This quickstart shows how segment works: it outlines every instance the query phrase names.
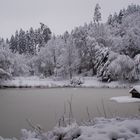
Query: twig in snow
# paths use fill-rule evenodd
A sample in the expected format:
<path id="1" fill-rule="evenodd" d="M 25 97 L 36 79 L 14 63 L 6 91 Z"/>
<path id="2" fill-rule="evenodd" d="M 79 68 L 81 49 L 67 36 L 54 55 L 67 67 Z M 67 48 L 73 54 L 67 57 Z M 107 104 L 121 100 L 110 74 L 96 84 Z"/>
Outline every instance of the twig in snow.
<path id="1" fill-rule="evenodd" d="M 103 112 L 106 119 L 107 117 L 107 116 L 105 108 L 103 98 L 101 102 L 102 104 L 103 108 Z"/>
<path id="2" fill-rule="evenodd" d="M 30 127 L 38 134 L 42 134 L 43 132 L 43 130 L 40 125 L 34 125 L 32 121 L 28 119 L 26 119 L 27 122 Z"/>

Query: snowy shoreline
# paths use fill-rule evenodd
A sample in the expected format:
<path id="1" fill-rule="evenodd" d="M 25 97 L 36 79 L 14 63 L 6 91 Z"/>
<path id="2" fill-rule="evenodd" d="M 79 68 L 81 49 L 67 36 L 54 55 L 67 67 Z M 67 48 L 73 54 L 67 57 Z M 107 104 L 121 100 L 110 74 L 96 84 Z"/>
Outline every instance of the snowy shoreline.
<path id="1" fill-rule="evenodd" d="M 5 81 L 4 82 L 0 84 L 0 88 L 75 88 L 73 87 L 80 88 L 131 88 L 136 85 L 138 85 L 140 84 L 139 82 L 135 83 L 128 83 L 120 81 L 113 81 L 109 83 L 107 82 L 102 82 L 97 79 L 97 77 L 82 77 L 84 80 L 83 84 L 79 85 L 72 85 L 69 80 L 56 80 L 52 78 L 52 79 L 50 78 L 42 79 L 38 77 L 15 77 L 14 79 Z"/>
<path id="2" fill-rule="evenodd" d="M 71 139 L 78 140 L 123 140 L 139 140 L 140 138 L 140 116 L 135 116 L 137 117 L 126 118 L 122 118 L 118 117 L 114 118 L 95 118 L 91 121 L 86 124 L 77 124 L 76 121 L 71 123 L 72 124 L 60 125 L 56 126 L 50 131 L 46 132 L 38 126 L 35 125 L 32 129 L 33 130 L 21 129 L 21 133 L 20 138 L 22 140 L 65 140 L 73 140 Z M 0 136 L 0 140 L 18 140 L 15 138 L 4 138 Z"/>

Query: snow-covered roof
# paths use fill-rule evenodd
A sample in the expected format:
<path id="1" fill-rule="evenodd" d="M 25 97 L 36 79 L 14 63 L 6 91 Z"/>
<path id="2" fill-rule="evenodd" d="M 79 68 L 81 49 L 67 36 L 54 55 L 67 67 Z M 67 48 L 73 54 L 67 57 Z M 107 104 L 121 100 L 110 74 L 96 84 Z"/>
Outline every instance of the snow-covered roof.
<path id="1" fill-rule="evenodd" d="M 140 85 L 136 85 L 138 86 L 134 86 L 129 92 L 130 93 L 134 90 L 136 90 L 140 95 Z"/>

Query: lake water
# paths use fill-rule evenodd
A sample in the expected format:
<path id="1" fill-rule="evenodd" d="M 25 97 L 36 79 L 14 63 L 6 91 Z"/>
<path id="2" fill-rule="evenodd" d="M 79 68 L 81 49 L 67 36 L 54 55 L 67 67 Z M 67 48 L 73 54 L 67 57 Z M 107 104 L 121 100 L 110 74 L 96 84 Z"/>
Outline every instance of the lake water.
<path id="1" fill-rule="evenodd" d="M 29 129 L 28 122 L 27 124 L 26 119 L 30 119 L 36 124 L 40 124 L 46 131 L 51 129 L 55 126 L 59 119 L 63 114 L 66 107 L 66 114 L 70 113 L 69 112 L 69 108 L 68 101 L 72 99 L 72 109 L 74 118 L 79 122 L 83 121 L 88 119 L 87 110 L 87 106 L 89 111 L 90 117 L 97 117 L 104 116 L 103 106 L 104 106 L 107 117 L 118 116 L 123 116 L 121 117 L 129 116 L 135 114 L 139 114 L 139 103 L 117 103 L 113 101 L 109 101 L 110 97 L 119 96 L 125 96 L 129 95 L 129 89 L 111 89 L 81 88 L 55 88 L 51 89 L 6 89 L 0 90 L 0 136 L 5 137 L 19 137 L 21 128 Z"/>

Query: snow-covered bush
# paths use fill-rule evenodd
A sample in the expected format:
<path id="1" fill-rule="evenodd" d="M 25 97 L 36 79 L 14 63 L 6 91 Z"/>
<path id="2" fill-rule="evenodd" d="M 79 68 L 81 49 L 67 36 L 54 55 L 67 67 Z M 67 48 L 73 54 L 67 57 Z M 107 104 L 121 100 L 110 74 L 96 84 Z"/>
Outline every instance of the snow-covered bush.
<path id="1" fill-rule="evenodd" d="M 75 123 L 72 124 L 65 127 L 55 127 L 52 131 L 48 132 L 47 139 L 52 140 L 56 139 L 54 140 L 61 140 L 59 139 L 66 140 L 72 140 L 78 138 L 81 134 L 81 130 L 77 124 Z"/>
<path id="2" fill-rule="evenodd" d="M 77 86 L 80 85 L 84 83 L 84 79 L 80 77 L 74 77 L 70 80 L 70 84 L 73 86 Z"/>
<path id="3" fill-rule="evenodd" d="M 134 81 L 138 80 L 138 76 L 137 75 L 134 61 L 128 56 L 124 55 L 118 55 L 117 59 L 116 59 L 110 64 L 108 68 L 109 70 L 113 75 L 114 72 L 116 76 L 117 75 L 118 76 L 117 80 L 121 79 L 123 80 Z M 111 71 L 113 68 L 114 70 L 111 72 Z"/>

